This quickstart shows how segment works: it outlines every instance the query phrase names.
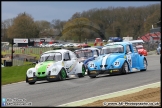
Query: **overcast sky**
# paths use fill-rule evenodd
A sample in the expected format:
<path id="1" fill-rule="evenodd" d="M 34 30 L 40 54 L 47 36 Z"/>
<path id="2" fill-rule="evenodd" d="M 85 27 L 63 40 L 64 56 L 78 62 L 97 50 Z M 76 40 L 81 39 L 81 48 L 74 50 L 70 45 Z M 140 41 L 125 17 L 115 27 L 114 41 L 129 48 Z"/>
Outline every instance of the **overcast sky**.
<path id="1" fill-rule="evenodd" d="M 74 13 L 79 12 L 87 11 L 91 9 L 97 8 L 99 9 L 103 8 L 102 9 L 110 7 L 127 7 L 131 6 L 135 7 L 144 6 L 149 6 L 147 5 L 162 3 L 159 1 L 147 1 L 143 2 L 139 1 L 133 2 L 123 1 L 118 2 L 102 1 L 75 1 L 77 2 L 71 1 L 52 1 L 40 2 L 37 1 L 33 2 L 21 1 L 17 2 L 9 1 L 1 1 L 1 21 L 5 21 L 4 20 L 13 18 L 17 17 L 18 14 L 25 12 L 29 14 L 33 17 L 35 21 L 41 20 L 45 20 L 50 22 L 54 19 L 59 19 L 62 21 L 66 21 L 71 18 Z"/>

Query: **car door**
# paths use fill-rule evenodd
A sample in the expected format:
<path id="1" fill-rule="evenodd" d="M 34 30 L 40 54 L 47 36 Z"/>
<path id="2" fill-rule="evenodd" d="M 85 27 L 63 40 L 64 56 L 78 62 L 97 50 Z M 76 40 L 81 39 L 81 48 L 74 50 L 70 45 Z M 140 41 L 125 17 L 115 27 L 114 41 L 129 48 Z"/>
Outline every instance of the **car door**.
<path id="1" fill-rule="evenodd" d="M 130 45 L 127 45 L 126 48 L 126 59 L 129 64 L 130 68 L 133 68 L 134 64 L 133 66 L 133 57 L 134 59 L 133 55 Z"/>
<path id="2" fill-rule="evenodd" d="M 139 67 L 138 64 L 139 66 L 138 60 L 139 62 L 139 54 L 137 49 L 135 45 L 132 45 L 133 49 L 132 47 L 133 53 L 132 54 L 133 64 L 133 68 Z"/>
<path id="3" fill-rule="evenodd" d="M 64 53 L 64 60 L 63 58 L 64 63 L 64 67 L 67 73 L 69 74 L 73 71 L 71 69 L 73 65 L 73 61 L 71 59 L 69 52 L 65 52 L 67 53 Z"/>

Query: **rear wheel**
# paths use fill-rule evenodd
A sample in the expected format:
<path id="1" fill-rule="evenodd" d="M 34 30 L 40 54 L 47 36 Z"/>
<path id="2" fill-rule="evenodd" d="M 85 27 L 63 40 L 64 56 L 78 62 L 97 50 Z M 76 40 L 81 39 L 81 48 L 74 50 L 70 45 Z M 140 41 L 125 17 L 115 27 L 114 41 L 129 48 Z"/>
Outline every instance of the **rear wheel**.
<path id="1" fill-rule="evenodd" d="M 63 67 L 59 73 L 59 80 L 63 81 L 64 79 L 65 81 L 67 74 L 66 76 L 66 72 L 64 68 Z"/>
<path id="2" fill-rule="evenodd" d="M 124 63 L 121 70 L 121 74 L 125 74 L 129 72 L 129 67 L 127 62 L 124 62 Z"/>
<path id="3" fill-rule="evenodd" d="M 85 76 L 86 69 L 84 65 L 82 65 L 82 73 L 78 73 L 78 77 L 80 78 Z"/>
<path id="4" fill-rule="evenodd" d="M 146 71 L 147 69 L 147 62 L 145 58 L 143 61 L 144 68 L 146 69 L 142 69 L 139 71 Z"/>

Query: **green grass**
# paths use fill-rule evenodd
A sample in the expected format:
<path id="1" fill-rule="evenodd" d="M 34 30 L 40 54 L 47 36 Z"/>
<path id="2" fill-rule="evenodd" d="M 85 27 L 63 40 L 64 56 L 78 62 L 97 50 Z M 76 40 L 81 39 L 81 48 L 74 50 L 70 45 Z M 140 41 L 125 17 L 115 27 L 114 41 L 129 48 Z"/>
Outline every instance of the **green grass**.
<path id="1" fill-rule="evenodd" d="M 24 81 L 26 80 L 26 71 L 30 68 L 36 66 L 34 65 L 22 65 L 24 66 L 19 66 L 5 67 L 1 68 L 1 82 L 2 80 L 1 85 L 9 84 L 17 82 Z"/>

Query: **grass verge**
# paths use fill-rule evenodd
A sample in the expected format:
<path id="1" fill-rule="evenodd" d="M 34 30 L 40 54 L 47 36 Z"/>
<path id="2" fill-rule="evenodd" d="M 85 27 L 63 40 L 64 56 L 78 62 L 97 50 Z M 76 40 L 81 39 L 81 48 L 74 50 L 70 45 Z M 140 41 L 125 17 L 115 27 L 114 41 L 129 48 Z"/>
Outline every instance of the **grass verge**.
<path id="1" fill-rule="evenodd" d="M 35 66 L 36 65 L 22 65 L 24 66 L 19 66 L 5 67 L 1 68 L 1 82 L 2 80 L 1 85 L 9 84 L 22 81 L 25 81 L 26 77 L 26 73 L 28 69 Z"/>

